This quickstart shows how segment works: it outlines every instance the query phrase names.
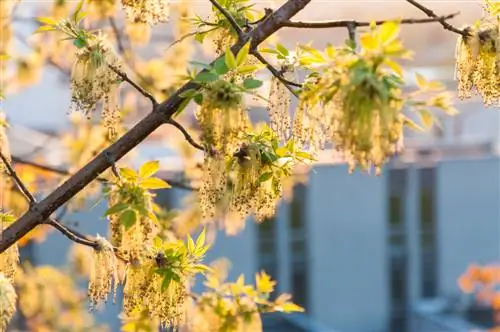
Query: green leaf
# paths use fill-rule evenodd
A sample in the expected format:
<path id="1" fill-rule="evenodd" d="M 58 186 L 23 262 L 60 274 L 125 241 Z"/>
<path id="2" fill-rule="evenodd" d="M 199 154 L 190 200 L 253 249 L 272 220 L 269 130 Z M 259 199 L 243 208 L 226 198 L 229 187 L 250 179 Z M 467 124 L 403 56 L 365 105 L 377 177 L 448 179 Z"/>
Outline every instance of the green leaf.
<path id="1" fill-rule="evenodd" d="M 206 234 L 206 228 L 203 228 L 202 232 L 200 234 L 197 239 L 195 247 L 198 249 L 203 247 L 205 242 Z"/>
<path id="2" fill-rule="evenodd" d="M 161 179 L 157 178 L 148 178 L 141 181 L 140 180 L 139 186 L 144 189 L 162 189 L 171 188 L 171 186 L 165 181 Z"/>
<path id="3" fill-rule="evenodd" d="M 211 70 L 212 68 L 209 64 L 201 63 L 203 62 L 194 61 L 190 61 L 189 63 L 194 65 L 197 66 L 201 67 L 208 70 Z"/>
<path id="4" fill-rule="evenodd" d="M 276 48 L 279 53 L 280 54 L 285 57 L 287 57 L 289 55 L 289 51 L 286 47 L 281 44 L 278 43 L 276 46 Z"/>
<path id="5" fill-rule="evenodd" d="M 215 81 L 219 78 L 217 74 L 210 72 L 201 72 L 196 76 L 195 81 L 202 83 L 207 83 Z"/>
<path id="6" fill-rule="evenodd" d="M 132 210 L 128 209 L 130 210 L 125 210 L 120 216 L 120 221 L 124 226 L 127 229 L 131 228 L 136 222 L 137 218 L 136 212 L 133 210 Z"/>
<path id="7" fill-rule="evenodd" d="M 203 96 L 200 92 L 199 94 L 196 94 L 193 98 L 193 99 L 197 104 L 201 106 L 203 102 Z"/>
<path id="8" fill-rule="evenodd" d="M 73 45 L 80 49 L 85 47 L 87 46 L 87 42 L 81 38 L 78 38 L 73 41 Z"/>
<path id="9" fill-rule="evenodd" d="M 190 98 L 198 91 L 195 89 L 189 89 L 185 91 L 183 91 L 180 95 L 179 93 L 179 97 L 184 98 Z"/>
<path id="10" fill-rule="evenodd" d="M 279 147 L 281 148 L 276 149 L 276 151 L 275 151 L 278 157 L 284 157 L 288 155 L 289 153 L 288 149 L 284 147 Z"/>
<path id="11" fill-rule="evenodd" d="M 157 236 L 153 239 L 153 247 L 156 249 L 161 249 L 163 244 L 163 239 L 162 241 L 161 237 Z"/>
<path id="12" fill-rule="evenodd" d="M 119 172 L 121 176 L 128 180 L 135 180 L 138 178 L 138 174 L 133 170 L 130 168 L 124 167 L 119 169 Z"/>
<path id="13" fill-rule="evenodd" d="M 55 26 L 59 23 L 53 18 L 49 17 L 40 17 L 36 19 L 38 20 L 38 21 L 47 25 L 51 26 Z"/>
<path id="14" fill-rule="evenodd" d="M 129 205 L 125 203 L 117 203 L 117 204 L 113 206 L 106 210 L 105 215 L 106 216 L 107 216 L 121 212 L 129 207 Z"/>
<path id="15" fill-rule="evenodd" d="M 139 176 L 144 179 L 149 177 L 158 172 L 160 165 L 159 161 L 155 160 L 156 161 L 149 161 L 142 165 L 139 170 Z"/>
<path id="16" fill-rule="evenodd" d="M 225 75 L 229 70 L 228 66 L 226 65 L 225 58 L 223 58 L 221 57 L 214 62 L 214 70 L 220 75 Z"/>
<path id="17" fill-rule="evenodd" d="M 262 86 L 263 84 L 263 82 L 262 81 L 250 78 L 244 80 L 243 85 L 246 89 L 256 89 Z"/>
<path id="18" fill-rule="evenodd" d="M 295 153 L 296 157 L 309 160 L 314 160 L 313 156 L 310 154 L 306 152 L 302 151 L 299 151 Z"/>
<path id="19" fill-rule="evenodd" d="M 226 49 L 225 58 L 225 63 L 230 70 L 235 69 L 237 68 L 237 64 L 236 59 L 233 53 L 229 47 Z"/>
<path id="20" fill-rule="evenodd" d="M 248 57 L 250 49 L 250 42 L 247 42 L 243 48 L 238 52 L 236 59 L 236 63 L 237 67 L 242 66 L 240 65 L 244 64 Z"/>
<path id="21" fill-rule="evenodd" d="M 424 128 L 423 128 L 411 119 L 407 117 L 405 117 L 404 122 L 405 125 L 409 128 L 415 131 L 421 132 L 424 131 Z"/>
<path id="22" fill-rule="evenodd" d="M 272 178 L 273 174 L 272 172 L 268 172 L 261 174 L 258 180 L 261 183 L 265 182 Z"/>
<path id="23" fill-rule="evenodd" d="M 170 285 L 174 275 L 173 271 L 169 270 L 165 273 L 162 283 L 161 288 L 162 291 L 166 291 Z"/>
<path id="24" fill-rule="evenodd" d="M 277 51 L 276 50 L 268 48 L 259 48 L 259 52 L 262 53 L 276 54 L 278 55 L 281 53 Z"/>
<path id="25" fill-rule="evenodd" d="M 428 87 L 428 83 L 426 79 L 421 74 L 417 73 L 416 74 L 416 83 L 418 87 L 422 90 L 424 90 Z"/>

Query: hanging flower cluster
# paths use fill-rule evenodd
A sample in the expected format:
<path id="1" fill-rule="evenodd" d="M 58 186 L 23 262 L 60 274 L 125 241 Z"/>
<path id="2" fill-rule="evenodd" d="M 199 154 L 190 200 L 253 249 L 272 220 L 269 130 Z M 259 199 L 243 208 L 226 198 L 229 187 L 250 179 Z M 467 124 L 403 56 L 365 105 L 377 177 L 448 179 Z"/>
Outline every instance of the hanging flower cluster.
<path id="1" fill-rule="evenodd" d="M 110 221 L 111 239 L 111 243 L 122 250 L 127 259 L 131 260 L 141 257 L 142 253 L 147 247 L 152 245 L 152 241 L 158 232 L 158 221 L 155 214 L 155 206 L 153 202 L 154 194 L 148 191 L 152 189 L 162 189 L 171 187 L 166 182 L 158 178 L 152 177 L 159 169 L 159 161 L 150 161 L 141 166 L 138 173 L 131 169 L 125 168 L 120 168 L 120 179 L 116 179 L 112 185 L 106 192 L 108 198 L 109 208 L 106 213 Z"/>
<path id="2" fill-rule="evenodd" d="M 158 319 L 162 327 L 179 326 L 185 320 L 188 279 L 198 272 L 203 272 L 208 269 L 200 263 L 208 249 L 205 243 L 205 231 L 203 231 L 195 242 L 189 235 L 186 245 L 182 241 L 172 242 L 164 242 L 157 237 L 152 248 L 140 259 L 133 261 L 127 273 L 124 291 L 124 317 L 136 317 L 138 312 L 147 311 L 149 316 L 154 320 Z"/>
<path id="3" fill-rule="evenodd" d="M 121 78 L 110 66 L 120 71 L 121 67 L 118 59 L 113 51 L 106 41 L 103 35 L 90 40 L 87 47 L 80 48 L 77 52 L 76 56 L 76 60 L 73 66 L 71 77 L 72 102 L 75 109 L 82 112 L 88 116 L 94 109 L 99 101 L 103 101 L 102 115 L 105 127 L 109 130 L 112 136 L 116 135 L 115 129 L 120 120 L 119 100 L 119 86 L 121 82 Z"/>
<path id="4" fill-rule="evenodd" d="M 292 140 L 284 146 L 279 148 L 277 135 L 269 127 L 263 127 L 259 132 L 247 134 L 246 140 L 241 141 L 239 147 L 234 153 L 223 160 L 217 157 L 207 157 L 205 161 L 205 172 L 199 194 L 203 218 L 211 218 L 225 216 L 237 224 L 227 225 L 228 229 L 234 228 L 235 231 L 243 225 L 245 218 L 251 214 L 255 215 L 258 220 L 264 220 L 274 215 L 277 201 L 281 198 L 283 189 L 282 183 L 284 179 L 290 176 L 297 161 L 311 160 L 312 156 L 302 151 L 296 150 Z"/>
<path id="5" fill-rule="evenodd" d="M 125 10 L 128 19 L 135 22 L 140 22 L 147 23 L 155 25 L 155 24 L 167 22 L 169 18 L 169 6 L 170 0 L 122 0 L 122 4 Z"/>
<path id="6" fill-rule="evenodd" d="M 412 121 L 403 114 L 403 107 L 410 106 L 417 111 L 425 124 L 432 124 L 433 114 L 424 108 L 435 107 L 453 114 L 448 97 L 443 94 L 427 100 L 413 101 L 415 96 L 432 91 L 441 91 L 445 88 L 436 82 L 427 82 L 420 77 L 417 78 L 420 90 L 407 97 L 403 95 L 402 88 L 404 84 L 402 69 L 393 59 L 410 58 L 411 54 L 405 49 L 398 38 L 399 26 L 398 22 L 386 22 L 378 28 L 373 25 L 370 32 L 360 36 L 361 52 L 357 53 L 350 47 L 338 49 L 329 46 L 324 54 L 308 46 L 302 46 L 303 55 L 299 56 L 302 65 L 319 64 L 321 71 L 315 70 L 304 87 L 301 97 L 301 104 L 296 116 L 306 116 L 315 126 L 306 128 L 302 119 L 293 120 L 300 127 L 294 130 L 300 142 L 312 137 L 314 146 L 323 145 L 323 135 L 314 131 L 320 128 L 337 150 L 345 154 L 351 171 L 357 166 L 366 171 L 373 167 L 378 175 L 388 158 L 401 151 L 404 126 Z"/>
<path id="7" fill-rule="evenodd" d="M 88 293 L 92 306 L 102 301 L 106 301 L 109 293 L 113 290 L 114 297 L 116 297 L 116 292 L 119 282 L 117 260 L 115 255 L 113 246 L 103 237 L 97 236 L 96 240 L 98 247 L 94 248 L 93 257 L 93 261 L 90 278 Z"/>
<path id="8" fill-rule="evenodd" d="M 8 278 L 12 282 L 14 282 L 16 272 L 18 267 L 19 259 L 19 252 L 17 243 L 11 246 L 0 254 L 0 271 L 4 277 Z M 8 213 L 1 212 L 0 215 L 0 224 L 3 230 L 9 226 L 16 220 L 14 216 Z"/>
<path id="9" fill-rule="evenodd" d="M 499 104 L 500 100 L 500 44 L 498 11 L 493 10 L 497 7 L 492 6 L 486 8 L 487 16 L 483 17 L 476 25 L 467 27 L 463 30 L 464 34 L 458 38 L 456 49 L 456 65 L 455 76 L 458 83 L 459 98 L 464 99 L 470 98 L 475 93 L 480 95 L 485 105 L 489 106 Z"/>
<path id="10" fill-rule="evenodd" d="M 282 142 L 286 140 L 290 137 L 291 125 L 290 112 L 291 94 L 287 87 L 277 78 L 274 75 L 271 79 L 271 84 L 269 96 L 268 110 L 270 118 L 270 127 L 277 133 L 279 138 Z M 284 65 L 282 71 L 285 78 L 293 78 L 293 72 L 291 72 L 292 67 Z"/>
<path id="11" fill-rule="evenodd" d="M 16 309 L 16 305 L 17 295 L 11 280 L 2 273 L 0 273 L 0 331 L 6 331 L 8 324 L 14 315 Z"/>

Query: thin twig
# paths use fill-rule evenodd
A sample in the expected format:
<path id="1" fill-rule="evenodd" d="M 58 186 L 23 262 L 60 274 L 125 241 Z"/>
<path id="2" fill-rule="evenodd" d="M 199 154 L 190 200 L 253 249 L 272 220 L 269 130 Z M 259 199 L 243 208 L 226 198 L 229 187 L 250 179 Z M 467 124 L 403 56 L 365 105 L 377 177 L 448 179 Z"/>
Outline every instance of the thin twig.
<path id="1" fill-rule="evenodd" d="M 283 27 L 298 28 L 312 29 L 335 28 L 346 28 L 350 25 L 357 27 L 365 27 L 370 26 L 371 22 L 362 22 L 351 20 L 342 20 L 338 21 L 314 21 L 310 22 L 304 21 L 288 21 L 283 23 Z M 447 24 L 445 21 L 453 18 L 460 13 L 455 13 L 450 15 L 442 16 L 438 16 L 427 18 L 422 19 L 418 19 L 412 18 L 399 20 L 401 24 L 422 24 L 436 22 L 440 23 L 444 22 Z M 375 25 L 380 25 L 391 20 L 380 20 L 378 21 L 374 21 Z"/>
<path id="2" fill-rule="evenodd" d="M 279 70 L 278 70 L 273 66 L 256 50 L 252 50 L 251 53 L 253 55 L 262 63 L 266 66 L 269 71 L 284 84 L 291 93 L 298 98 L 298 94 L 297 93 L 292 87 L 302 87 L 302 84 L 290 81 L 283 77 Z"/>
<path id="3" fill-rule="evenodd" d="M 206 150 L 201 144 L 197 143 L 182 125 L 173 119 L 171 117 L 166 123 L 172 125 L 181 131 L 185 138 L 191 145 L 197 149 L 202 151 L 206 151 Z"/>
<path id="4" fill-rule="evenodd" d="M 426 7 L 414 0 L 405 0 L 409 3 L 417 8 L 423 12 L 428 16 L 435 19 L 442 25 L 444 29 L 448 30 L 461 35 L 464 37 L 468 37 L 469 34 L 465 31 L 457 28 L 448 23 L 444 18 L 439 16 L 436 14 L 430 9 Z"/>
<path id="5" fill-rule="evenodd" d="M 110 64 L 108 64 L 108 67 L 119 76 L 123 80 L 127 82 L 132 86 L 144 96 L 149 99 L 152 103 L 154 108 L 158 105 L 158 103 L 154 97 L 148 92 L 141 87 L 131 79 L 128 76 L 125 72 L 123 72 L 117 68 Z"/>
<path id="6" fill-rule="evenodd" d="M 69 239 L 74 242 L 97 249 L 99 245 L 96 241 L 90 240 L 85 236 L 81 234 L 75 230 L 73 230 L 54 219 L 48 219 L 45 223 L 57 229 L 58 230 Z"/>
<path id="7" fill-rule="evenodd" d="M 110 16 L 112 17 L 109 17 L 109 22 L 116 39 L 119 53 L 122 55 L 125 55 L 126 53 L 126 49 L 121 38 L 121 34 L 120 33 L 114 17 Z"/>
<path id="8" fill-rule="evenodd" d="M 245 34 L 244 32 L 231 14 L 216 0 L 209 0 L 224 16 L 229 22 L 234 30 L 235 30 L 239 38 L 239 39 L 243 39 Z"/>
<path id="9" fill-rule="evenodd" d="M 0 150 L 0 158 L 7 169 L 7 170 L 9 174 L 14 180 L 21 193 L 25 196 L 28 201 L 30 205 L 32 205 L 36 204 L 36 199 L 31 193 L 19 177 L 11 165 L 10 162 Z"/>

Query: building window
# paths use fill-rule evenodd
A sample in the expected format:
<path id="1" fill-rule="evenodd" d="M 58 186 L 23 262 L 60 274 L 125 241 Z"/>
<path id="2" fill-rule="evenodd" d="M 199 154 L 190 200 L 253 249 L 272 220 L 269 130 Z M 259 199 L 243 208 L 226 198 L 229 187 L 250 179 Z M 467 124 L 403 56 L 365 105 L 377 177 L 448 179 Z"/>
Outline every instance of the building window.
<path id="1" fill-rule="evenodd" d="M 407 239 L 405 229 L 405 201 L 407 182 L 406 178 L 407 174 L 406 169 L 390 169 L 388 182 L 388 218 L 387 225 L 389 232 L 388 245 L 390 254 L 388 267 L 389 271 L 389 287 L 391 308 L 390 331 L 398 332 L 405 331 L 406 327 L 407 293 L 408 286 L 407 269 Z"/>
<path id="2" fill-rule="evenodd" d="M 276 231 L 277 227 L 275 219 L 267 219 L 262 222 L 257 224 L 258 240 L 258 251 L 259 267 L 259 271 L 264 271 L 269 274 L 272 279 L 277 280 L 277 236 Z M 274 298 L 274 294 L 271 294 L 271 298 Z"/>
<path id="3" fill-rule="evenodd" d="M 436 241 L 436 223 L 435 210 L 436 206 L 435 201 L 435 168 L 424 168 L 419 170 L 420 204 L 420 237 L 421 259 L 421 278 L 422 284 L 421 289 L 422 291 L 421 296 L 424 298 L 431 298 L 437 296 L 437 264 Z"/>
<path id="4" fill-rule="evenodd" d="M 305 202 L 306 186 L 303 184 L 297 184 L 294 188 L 293 199 L 290 205 L 290 233 L 291 280 L 292 293 L 294 302 L 307 309 L 308 287 L 308 281 L 307 246 L 307 238 L 305 214 Z"/>

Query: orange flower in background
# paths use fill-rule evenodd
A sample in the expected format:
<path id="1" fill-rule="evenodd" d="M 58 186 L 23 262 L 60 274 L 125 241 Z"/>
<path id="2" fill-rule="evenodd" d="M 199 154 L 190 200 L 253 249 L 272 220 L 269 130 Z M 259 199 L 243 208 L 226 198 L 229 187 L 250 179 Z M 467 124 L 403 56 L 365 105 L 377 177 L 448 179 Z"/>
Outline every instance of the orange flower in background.
<path id="1" fill-rule="evenodd" d="M 470 276 L 466 275 L 462 275 L 458 280 L 458 284 L 460 288 L 463 292 L 468 294 L 472 293 L 475 289 L 475 285 L 473 280 Z"/>
<path id="2" fill-rule="evenodd" d="M 39 226 L 30 231 L 30 232 L 23 237 L 17 242 L 19 246 L 19 247 L 23 247 L 32 241 L 38 243 L 40 243 L 46 240 L 47 234 L 52 231 L 52 228 L 47 225 L 39 225 Z"/>

